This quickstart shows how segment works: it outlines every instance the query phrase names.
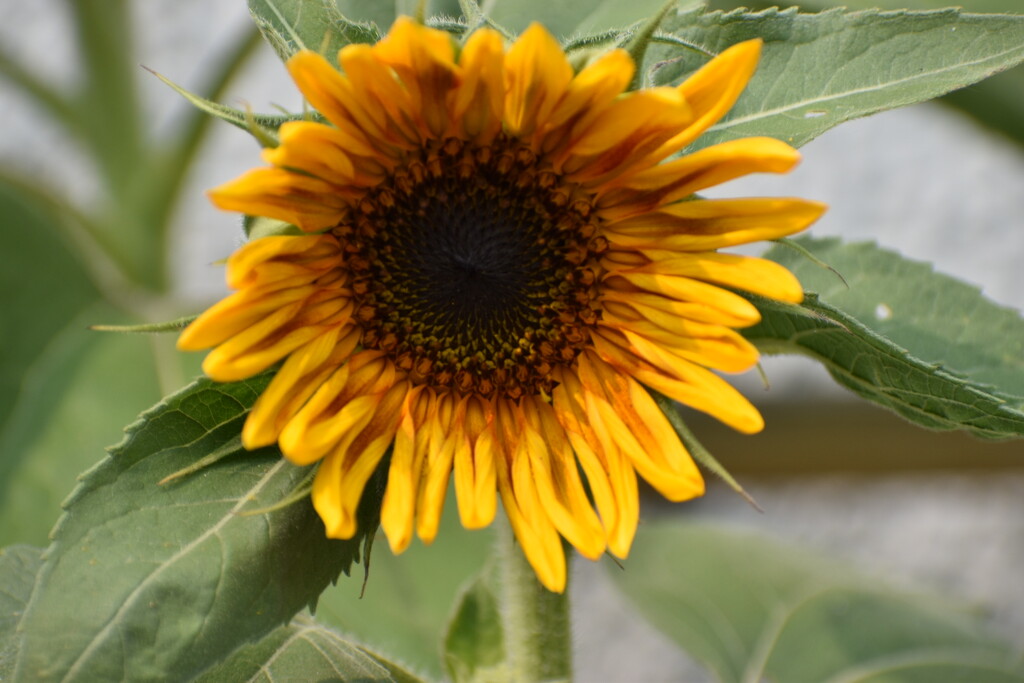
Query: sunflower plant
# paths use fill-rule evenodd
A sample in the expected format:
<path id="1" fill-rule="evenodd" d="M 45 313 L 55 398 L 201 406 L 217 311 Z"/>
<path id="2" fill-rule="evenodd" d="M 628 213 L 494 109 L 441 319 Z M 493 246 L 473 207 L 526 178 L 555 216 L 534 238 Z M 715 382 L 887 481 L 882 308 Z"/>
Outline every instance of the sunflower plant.
<path id="1" fill-rule="evenodd" d="M 180 351 L 204 351 L 203 376 L 143 413 L 107 457 L 81 476 L 44 551 L 19 545 L 0 553 L 0 678 L 16 680 L 373 680 L 535 681 L 571 679 L 570 561 L 610 561 L 623 567 L 623 585 L 655 623 L 721 680 L 821 680 L 853 670 L 904 681 L 956 675 L 973 680 L 1014 680 L 1024 673 L 1008 645 L 988 633 L 977 617 L 874 586 L 809 558 L 781 555 L 758 539 L 711 537 L 701 529 L 656 525 L 636 539 L 645 487 L 674 503 L 702 496 L 707 472 L 747 495 L 686 424 L 680 406 L 707 414 L 743 434 L 763 429 L 760 412 L 722 375 L 751 370 L 763 353 L 801 353 L 820 361 L 840 384 L 922 426 L 1002 440 L 1024 436 L 1024 320 L 965 286 L 880 248 L 801 236 L 827 209 L 810 197 L 708 197 L 701 193 L 752 173 L 785 173 L 800 161 L 798 147 L 844 121 L 943 95 L 1024 61 L 1024 18 L 950 11 L 712 10 L 699 3 L 422 2 L 408 7 L 340 0 L 249 0 L 255 26 L 279 56 L 307 105 L 302 112 L 264 114 L 230 107 L 165 80 L 205 116 L 234 125 L 254 138 L 253 169 L 210 190 L 212 204 L 242 217 L 246 240 L 223 264 L 230 293 L 203 312 L 174 322 L 106 327 L 128 332 L 174 332 Z M 439 659 L 415 660 L 436 645 L 373 637 L 365 622 L 403 629 L 402 595 L 426 590 L 447 609 Z M 905 321 L 943 337 L 940 345 L 873 314 L 880 289 L 891 281 L 936 294 L 945 319 L 908 300 Z M 379 528 L 394 555 L 433 545 L 431 557 L 410 558 L 401 576 L 377 579 L 369 560 Z M 152 281 L 159 253 L 115 249 L 109 253 L 127 280 Z M 416 574 L 419 560 L 475 575 L 456 593 L 436 590 Z M 375 614 L 368 603 L 335 604 L 328 587 L 336 581 L 352 593 L 393 591 L 394 614 Z M 715 574 L 744 563 L 764 569 L 762 590 L 715 583 Z M 769 594 L 802 604 L 770 644 Z M 984 340 L 943 322 L 958 315 L 993 334 Z M 777 243 L 761 258 L 728 250 L 764 240 Z M 839 642 L 835 656 L 791 655 Z M 857 616 L 826 627 L 814 625 L 840 611 Z M 253 46 L 248 37 L 234 49 L 237 61 Z"/>

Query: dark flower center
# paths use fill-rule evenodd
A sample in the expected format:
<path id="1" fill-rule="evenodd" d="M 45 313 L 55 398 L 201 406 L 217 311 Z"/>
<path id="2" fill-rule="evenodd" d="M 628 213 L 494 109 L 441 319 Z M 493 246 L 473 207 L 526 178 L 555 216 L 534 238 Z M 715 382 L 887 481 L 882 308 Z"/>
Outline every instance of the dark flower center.
<path id="1" fill-rule="evenodd" d="M 356 317 L 363 328 L 363 347 L 383 349 L 415 381 L 489 396 L 496 392 L 512 398 L 552 389 L 551 369 L 573 363 L 597 318 L 594 289 L 596 276 L 591 260 L 607 247 L 590 218 L 593 198 L 546 168 L 527 147 L 504 138 L 487 147 L 472 147 L 452 138 L 416 154 L 364 198 L 351 219 L 333 231 L 343 240 L 358 302 Z"/>

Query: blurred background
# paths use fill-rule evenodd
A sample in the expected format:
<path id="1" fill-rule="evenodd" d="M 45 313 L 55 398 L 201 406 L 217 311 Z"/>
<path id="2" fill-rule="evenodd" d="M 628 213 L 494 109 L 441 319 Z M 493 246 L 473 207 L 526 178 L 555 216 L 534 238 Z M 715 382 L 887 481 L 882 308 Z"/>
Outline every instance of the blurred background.
<path id="1" fill-rule="evenodd" d="M 0 271 L 0 531 L 0 544 L 43 544 L 78 473 L 93 465 L 140 412 L 197 375 L 200 357 L 176 353 L 173 336 L 125 336 L 87 331 L 90 324 L 168 320 L 199 311 L 226 292 L 219 262 L 241 243 L 240 220 L 210 207 L 203 192 L 259 163 L 257 144 L 243 132 L 199 114 L 143 66 L 191 90 L 237 108 L 301 110 L 302 102 L 275 54 L 257 38 L 243 2 L 188 0 L 40 0 L 6 4 L 0 29 Z M 1024 646 L 1024 443 L 986 443 L 960 434 L 926 432 L 853 397 L 809 359 L 765 358 L 766 383 L 755 371 L 735 380 L 764 412 L 768 426 L 760 436 L 740 436 L 693 413 L 686 416 L 705 444 L 766 510 L 759 514 L 727 488 L 713 484 L 701 501 L 673 507 L 652 494 L 642 503 L 645 520 L 673 514 L 712 519 L 823 552 L 888 583 L 940 593 L 983 609 L 1006 636 Z M 1019 68 L 944 100 L 849 122 L 806 146 L 802 165 L 788 176 L 744 179 L 716 189 L 715 196 L 795 195 L 825 201 L 832 207 L 811 234 L 874 241 L 979 286 L 995 302 L 1024 311 L 1024 71 Z M 576 601 L 579 680 L 636 680 L 701 680 L 680 652 L 635 615 L 625 599 L 614 594 L 602 566 L 577 561 L 577 594 L 603 597 Z M 425 613 L 404 612 L 411 634 L 430 627 L 486 551 L 487 533 L 457 533 L 454 528 L 429 549 L 417 547 L 398 566 L 382 543 L 373 559 L 382 583 L 418 567 L 436 578 L 436 592 L 410 597 Z M 356 630 L 345 610 L 358 591 L 343 583 L 320 609 L 327 620 Z M 973 0 L 961 3 L 974 12 L 1020 11 L 1017 0 Z M 939 7 L 933 0 L 907 0 L 878 6 Z"/>

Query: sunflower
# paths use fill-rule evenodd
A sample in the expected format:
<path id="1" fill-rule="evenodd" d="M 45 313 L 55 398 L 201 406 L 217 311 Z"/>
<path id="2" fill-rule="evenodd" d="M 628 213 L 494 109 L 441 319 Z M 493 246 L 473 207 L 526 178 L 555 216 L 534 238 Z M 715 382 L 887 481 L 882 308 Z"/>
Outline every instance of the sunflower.
<path id="1" fill-rule="evenodd" d="M 627 91 L 636 67 L 625 50 L 613 49 L 576 72 L 554 37 L 536 23 L 507 48 L 500 34 L 482 27 L 458 47 L 449 35 L 401 17 L 379 43 L 348 45 L 338 55 L 341 72 L 313 51 L 297 52 L 286 65 L 298 88 L 323 119 L 286 122 L 279 130 L 279 145 L 262 153 L 267 165 L 210 192 L 218 208 L 290 222 L 303 234 L 261 237 L 243 245 L 227 261 L 227 284 L 236 291 L 204 313 L 179 337 L 181 350 L 212 349 L 202 367 L 214 381 L 238 381 L 282 363 L 245 422 L 241 440 L 249 450 L 275 443 L 296 466 L 318 463 L 311 498 L 331 538 L 352 538 L 362 489 L 391 449 L 381 522 L 394 553 L 406 549 L 414 533 L 427 544 L 434 539 L 452 472 L 460 520 L 469 529 L 491 523 L 499 496 L 518 541 L 544 587 L 563 591 L 567 575 L 562 536 L 587 558 L 628 555 L 639 517 L 637 474 L 672 502 L 703 494 L 703 478 L 647 387 L 751 434 L 764 426 L 758 411 L 714 371 L 739 372 L 757 363 L 757 350 L 734 330 L 760 320 L 756 308 L 732 288 L 793 303 L 802 300 L 801 286 L 789 272 L 768 260 L 718 253 L 719 248 L 792 234 L 814 222 L 824 207 L 798 198 L 699 199 L 695 192 L 752 172 L 785 172 L 799 160 L 796 150 L 775 139 L 746 137 L 670 160 L 730 109 L 755 69 L 762 42 L 748 41 L 729 48 L 679 86 Z"/>

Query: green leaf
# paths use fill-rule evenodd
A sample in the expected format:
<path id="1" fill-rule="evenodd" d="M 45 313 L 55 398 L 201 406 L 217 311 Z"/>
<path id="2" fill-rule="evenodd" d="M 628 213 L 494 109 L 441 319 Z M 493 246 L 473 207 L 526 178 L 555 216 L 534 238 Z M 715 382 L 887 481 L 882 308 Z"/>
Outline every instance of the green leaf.
<path id="1" fill-rule="evenodd" d="M 112 310 L 97 306 L 69 323 L 67 329 L 58 334 L 27 376 L 22 398 L 0 439 L 0 445 L 9 464 L 3 476 L 0 491 L 0 546 L 12 543 L 48 544 L 48 535 L 61 513 L 61 503 L 76 483 L 76 474 L 93 465 L 125 424 L 136 416 L 140 405 L 150 404 L 160 399 L 158 372 L 154 363 L 153 340 L 88 331 L 87 325 L 98 320 L 111 320 Z M 183 357 L 179 353 L 172 360 L 179 361 Z"/>
<path id="2" fill-rule="evenodd" d="M 357 42 L 373 43 L 380 37 L 375 27 L 349 20 L 339 11 L 335 0 L 248 0 L 249 9 L 255 23 L 265 38 L 284 62 L 297 52 L 306 49 L 319 52 L 337 66 L 337 53 L 343 46 Z"/>
<path id="3" fill-rule="evenodd" d="M 1019 125 L 1024 118 L 1024 67 L 1018 66 L 1006 72 L 998 74 L 969 88 L 950 93 L 942 98 L 942 102 L 959 108 L 987 126 L 994 128 L 1024 144 L 1024 126 Z M 953 4 L 947 0 L 846 0 L 843 4 L 849 9 L 880 9 L 897 10 L 901 9 L 936 10 L 955 4 L 967 12 L 1009 14 L 1020 13 L 1024 7 L 1019 0 L 961 0 Z M 749 7 L 768 8 L 778 3 L 771 2 L 715 2 L 715 7 L 719 9 L 731 9 L 745 6 Z M 802 0 L 799 6 L 808 11 L 820 11 L 832 7 L 835 3 L 825 0 Z"/>
<path id="4" fill-rule="evenodd" d="M 41 562 L 42 549 L 26 546 L 13 546 L 0 549 L 0 680 L 12 680 L 18 646 L 17 628 L 30 597 Z"/>
<path id="5" fill-rule="evenodd" d="M 201 472 L 163 487 L 157 482 L 236 438 L 250 406 L 269 381 L 268 374 L 243 382 L 221 385 L 202 379 L 143 414 L 107 459 L 85 474 L 65 505 L 67 510 L 54 532 L 37 587 L 23 620 L 24 640 L 17 673 L 29 680 L 181 680 L 198 674 L 247 641 L 261 637 L 316 600 L 322 589 L 359 558 L 360 537 L 345 542 L 326 539 L 323 526 L 308 500 L 278 509 L 268 509 L 302 483 L 309 471 L 287 463 L 274 447 L 223 458 Z"/>
<path id="6" fill-rule="evenodd" d="M 226 661 L 212 668 L 196 679 L 196 683 L 219 683 L 225 681 L 243 681 L 267 683 L 278 681 L 345 681 L 413 683 L 421 680 L 399 666 L 351 642 L 307 616 L 299 615 L 290 625 L 277 628 L 259 642 L 243 646 Z"/>
<path id="7" fill-rule="evenodd" d="M 493 546 L 494 535 L 491 529 L 468 531 L 461 527 L 453 500 L 449 494 L 450 504 L 446 506 L 437 537 L 429 547 L 415 541 L 402 555 L 394 556 L 383 542 L 376 546 L 369 567 L 364 594 L 356 581 L 343 582 L 323 593 L 318 604 L 317 619 L 367 643 L 373 643 L 376 649 L 402 661 L 416 662 L 418 668 L 433 678 L 441 678 L 440 640 L 451 617 L 453 596 L 478 573 Z"/>
<path id="8" fill-rule="evenodd" d="M 934 429 L 964 429 L 984 438 L 1024 437 L 1024 322 L 1017 313 L 986 300 L 977 289 L 932 271 L 928 265 L 908 260 L 871 244 L 843 245 L 839 240 L 802 238 L 796 241 L 839 271 L 850 284 L 848 291 L 838 277 L 782 246 L 775 247 L 767 255 L 790 268 L 813 293 L 798 307 L 757 298 L 764 321 L 742 333 L 767 353 L 804 353 L 822 362 L 837 381 L 864 397 L 886 407 L 919 424 Z"/>
<path id="9" fill-rule="evenodd" d="M 938 363 L 976 383 L 995 387 L 1002 393 L 1024 398 L 1024 319 L 1016 310 L 999 305 L 984 297 L 978 288 L 935 271 L 930 264 L 914 261 L 871 243 L 845 244 L 841 240 L 804 237 L 795 240 L 844 276 L 848 287 L 831 273 L 816 266 L 783 245 L 775 246 L 766 256 L 790 268 L 805 287 L 926 362 Z"/>
<path id="10" fill-rule="evenodd" d="M 195 107 L 206 114 L 224 121 L 250 133 L 254 132 L 254 126 L 276 132 L 285 122 L 302 120 L 309 118 L 304 114 L 277 115 L 257 114 L 240 110 L 217 103 L 190 92 L 157 72 L 151 72 L 156 77 L 175 91 Z"/>
<path id="11" fill-rule="evenodd" d="M 464 589 L 457 601 L 455 612 L 448 626 L 444 642 L 444 659 L 447 672 L 455 683 L 468 683 L 474 681 L 501 680 L 508 677 L 505 649 L 500 607 L 499 590 L 493 570 L 486 570 Z"/>
<path id="12" fill-rule="evenodd" d="M 673 35 L 717 53 L 738 42 L 757 37 L 765 39 L 765 50 L 756 74 L 734 108 L 694 144 L 696 148 L 748 136 L 769 135 L 799 147 L 841 122 L 892 108 L 924 101 L 976 82 L 1024 60 L 1024 16 L 966 14 L 954 9 L 931 12 L 830 10 L 819 14 L 799 14 L 795 8 L 773 9 L 755 13 L 738 10 L 730 13 L 690 11 L 668 19 L 662 28 Z M 679 82 L 707 61 L 694 51 L 672 47 L 650 50 L 648 65 L 661 65 L 653 74 L 658 84 Z"/>
<path id="13" fill-rule="evenodd" d="M 87 342 L 81 334 L 69 348 L 56 349 L 55 337 L 100 297 L 75 252 L 67 246 L 54 210 L 37 202 L 30 202 L 15 188 L 0 182 L 0 240 L 5 246 L 0 252 L 0 368 L 0 501 L 10 472 L 19 462 L 28 442 L 41 430 L 54 396 L 59 395 L 71 377 L 67 373 L 50 378 L 54 385 L 41 401 L 32 400 L 38 394 L 40 363 L 45 356 L 60 352 L 74 359 L 83 354 Z"/>
<path id="14" fill-rule="evenodd" d="M 1005 682 L 1018 680 L 1011 648 L 991 635 L 977 617 L 934 597 L 904 594 L 879 586 L 877 581 L 855 577 L 845 568 L 753 535 L 707 525 L 662 523 L 643 526 L 624 571 L 612 571 L 612 576 L 651 623 L 726 682 L 771 680 L 792 682 L 843 681 L 948 681 Z"/>

